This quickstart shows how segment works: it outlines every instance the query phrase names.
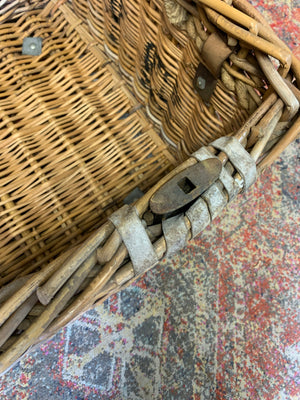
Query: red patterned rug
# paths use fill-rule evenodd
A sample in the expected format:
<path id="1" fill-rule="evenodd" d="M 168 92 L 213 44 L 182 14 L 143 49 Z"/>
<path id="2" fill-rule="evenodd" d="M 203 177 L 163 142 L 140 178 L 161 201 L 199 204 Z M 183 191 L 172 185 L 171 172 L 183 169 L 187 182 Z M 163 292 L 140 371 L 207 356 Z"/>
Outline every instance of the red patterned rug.
<path id="1" fill-rule="evenodd" d="M 48 342 L 25 358 L 0 379 L 0 398 L 4 400 L 17 399 L 88 399 L 142 400 L 147 399 L 179 400 L 244 399 L 283 400 L 300 399 L 299 296 L 300 213 L 298 141 L 286 150 L 280 159 L 263 174 L 255 186 L 250 189 L 245 196 L 241 196 L 199 237 L 170 262 L 163 262 L 125 290 L 109 299 L 105 304 L 90 311 L 77 321 L 62 330 Z M 271 23 L 275 30 L 300 57 L 300 0 L 251 0 Z"/>

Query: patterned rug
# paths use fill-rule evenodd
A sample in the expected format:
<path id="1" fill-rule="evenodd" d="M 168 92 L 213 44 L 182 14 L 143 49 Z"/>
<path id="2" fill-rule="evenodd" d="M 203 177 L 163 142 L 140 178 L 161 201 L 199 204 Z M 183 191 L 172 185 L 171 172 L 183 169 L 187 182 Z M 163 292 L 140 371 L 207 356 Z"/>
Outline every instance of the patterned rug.
<path id="1" fill-rule="evenodd" d="M 88 312 L 76 322 L 66 327 L 50 340 L 20 362 L 0 379 L 0 398 L 4 400 L 18 399 L 137 400 L 182 400 L 241 399 L 288 400 L 300 398 L 299 335 L 299 267 L 300 241 L 299 233 L 300 213 L 298 141 L 291 145 L 277 162 L 263 174 L 255 186 L 239 198 L 200 236 L 171 261 L 164 261 L 125 290 L 113 296 L 102 305 Z M 300 0 L 270 1 L 252 1 L 272 24 L 277 33 L 300 55 Z"/>

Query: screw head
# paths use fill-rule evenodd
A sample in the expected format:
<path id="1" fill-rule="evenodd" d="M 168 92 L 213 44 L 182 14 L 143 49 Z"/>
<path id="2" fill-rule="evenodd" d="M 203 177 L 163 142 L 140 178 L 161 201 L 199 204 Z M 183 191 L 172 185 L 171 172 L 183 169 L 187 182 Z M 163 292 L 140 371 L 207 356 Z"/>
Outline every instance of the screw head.
<path id="1" fill-rule="evenodd" d="M 203 90 L 203 88 L 204 90 L 206 85 L 206 81 L 203 77 L 199 76 L 197 80 L 197 82 L 199 89 Z"/>
<path id="2" fill-rule="evenodd" d="M 30 45 L 30 49 L 35 50 L 36 48 L 36 44 L 35 43 L 31 43 Z"/>

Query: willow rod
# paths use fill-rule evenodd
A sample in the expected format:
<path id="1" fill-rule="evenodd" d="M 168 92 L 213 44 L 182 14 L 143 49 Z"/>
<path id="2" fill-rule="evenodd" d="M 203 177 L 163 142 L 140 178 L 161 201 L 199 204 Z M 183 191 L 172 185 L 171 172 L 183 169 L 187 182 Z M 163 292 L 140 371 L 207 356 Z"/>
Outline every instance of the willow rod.
<path id="1" fill-rule="evenodd" d="M 96 262 L 96 254 L 94 253 L 88 257 L 84 263 L 80 267 L 73 275 L 66 286 L 62 289 L 44 311 L 20 337 L 8 351 L 0 356 L 0 372 L 4 371 L 22 355 L 26 349 L 35 343 L 38 338 L 45 330 L 58 314 L 63 309 L 70 298 L 75 294 L 83 279 L 87 276 L 89 272 L 94 266 Z"/>

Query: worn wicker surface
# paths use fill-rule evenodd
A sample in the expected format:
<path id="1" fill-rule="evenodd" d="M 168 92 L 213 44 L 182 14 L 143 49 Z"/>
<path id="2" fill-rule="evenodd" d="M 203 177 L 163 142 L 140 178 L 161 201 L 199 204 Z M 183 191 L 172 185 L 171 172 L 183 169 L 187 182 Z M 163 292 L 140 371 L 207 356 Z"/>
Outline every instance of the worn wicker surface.
<path id="1" fill-rule="evenodd" d="M 238 142 L 244 145 L 261 172 L 299 133 L 299 94 L 300 64 L 283 43 L 278 39 L 258 13 L 243 0 L 228 1 L 170 2 L 75 0 L 71 2 L 50 0 L 42 2 L 7 1 L 1 11 L 0 35 L 2 56 L 1 83 L 1 132 L 2 146 L 1 193 L 2 221 L 1 285 L 9 283 L 1 288 L 0 331 L 1 350 L 0 363 L 2 371 L 20 357 L 27 348 L 44 339 L 89 307 L 136 277 L 136 272 L 121 237 L 110 221 L 102 225 L 106 217 L 121 205 L 125 196 L 136 186 L 145 191 L 151 188 L 134 206 L 143 223 L 159 260 L 168 250 L 162 230 L 162 222 L 168 215 L 159 218 L 151 213 L 149 203 L 152 196 L 168 179 L 198 162 L 189 153 L 221 136 L 233 135 Z M 217 84 L 208 104 L 195 91 L 194 81 L 200 61 L 219 70 Z M 22 39 L 27 36 L 43 37 L 43 53 L 37 57 L 21 55 Z M 215 66 L 214 47 L 206 46 L 208 39 L 225 40 L 231 54 Z M 208 146 L 211 155 L 215 154 L 242 188 L 243 180 L 224 153 Z M 192 238 L 193 228 L 187 214 L 181 214 Z M 180 160 L 186 160 L 166 177 L 166 172 Z M 225 188 L 219 182 L 217 189 L 226 198 Z M 278 71 L 269 59 L 269 55 L 277 59 Z"/>
<path id="2" fill-rule="evenodd" d="M 173 163 L 163 142 L 157 137 L 142 111 L 136 110 L 136 103 L 121 86 L 118 75 L 113 73 L 99 52 L 88 49 L 94 43 L 89 36 L 84 40 L 73 27 L 78 22 L 75 18 L 70 25 L 59 10 L 49 17 L 37 10 L 26 14 L 17 20 L 0 25 L 1 67 L 0 81 L 1 91 L 1 174 L 0 178 L 1 194 L 1 229 L 0 233 L 1 251 L 1 285 L 19 275 L 24 275 L 42 266 L 69 246 L 83 240 L 91 229 L 101 225 L 108 214 L 122 204 L 122 200 L 135 186 L 145 191 L 155 183 Z M 22 55 L 22 40 L 29 36 L 43 37 L 43 53 L 37 57 Z"/>
<path id="3" fill-rule="evenodd" d="M 91 32 L 98 38 L 103 38 L 103 45 L 109 55 L 112 59 L 117 59 L 125 78 L 133 88 L 140 101 L 147 104 L 148 115 L 157 125 L 161 126 L 164 137 L 181 148 L 186 153 L 197 149 L 217 137 L 229 134 L 240 126 L 261 101 L 253 89 L 264 93 L 264 83 L 257 77 L 243 80 L 251 85 L 246 86 L 242 81 L 236 83 L 232 76 L 230 67 L 223 71 L 223 84 L 219 82 L 209 108 L 199 101 L 199 97 L 194 90 L 193 81 L 201 58 L 199 50 L 213 28 L 208 23 L 208 32 L 193 16 L 187 23 L 187 32 L 179 30 L 171 24 L 164 10 L 163 0 L 159 1 L 144 2 L 127 0 L 110 2 L 106 0 L 104 4 L 105 12 L 103 16 L 105 30 L 103 35 L 103 25 L 91 28 Z M 94 1 L 87 2 L 74 0 L 74 8 L 77 13 L 86 20 L 89 26 L 93 25 L 94 18 L 90 17 L 100 2 Z"/>

